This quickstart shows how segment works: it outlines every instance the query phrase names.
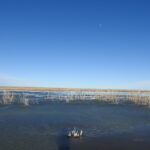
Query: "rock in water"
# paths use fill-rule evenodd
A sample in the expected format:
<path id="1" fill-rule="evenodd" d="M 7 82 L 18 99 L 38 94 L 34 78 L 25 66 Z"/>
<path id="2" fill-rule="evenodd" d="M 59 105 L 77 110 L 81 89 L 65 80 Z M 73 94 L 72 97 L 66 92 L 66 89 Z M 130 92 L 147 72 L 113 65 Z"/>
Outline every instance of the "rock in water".
<path id="1" fill-rule="evenodd" d="M 83 135 L 83 131 L 81 130 L 79 130 L 75 128 L 73 130 L 69 131 L 67 136 L 70 137 L 81 137 Z"/>

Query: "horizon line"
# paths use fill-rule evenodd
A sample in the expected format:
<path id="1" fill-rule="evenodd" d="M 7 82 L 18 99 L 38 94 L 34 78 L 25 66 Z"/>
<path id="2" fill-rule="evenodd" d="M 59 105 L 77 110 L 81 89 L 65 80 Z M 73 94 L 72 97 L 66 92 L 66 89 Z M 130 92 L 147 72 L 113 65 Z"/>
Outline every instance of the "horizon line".
<path id="1" fill-rule="evenodd" d="M 101 88 L 72 88 L 56 87 L 48 87 L 32 86 L 0 86 L 0 90 L 22 90 L 20 91 L 25 90 L 25 91 L 27 90 L 36 91 L 40 90 L 38 91 L 47 91 L 45 90 L 52 91 L 91 91 L 95 92 L 93 91 L 97 92 L 95 91 L 108 92 L 150 92 L 150 90 L 140 89 L 113 89 L 109 88 L 111 89 L 107 88 L 109 89 L 103 88 L 105 89 Z"/>

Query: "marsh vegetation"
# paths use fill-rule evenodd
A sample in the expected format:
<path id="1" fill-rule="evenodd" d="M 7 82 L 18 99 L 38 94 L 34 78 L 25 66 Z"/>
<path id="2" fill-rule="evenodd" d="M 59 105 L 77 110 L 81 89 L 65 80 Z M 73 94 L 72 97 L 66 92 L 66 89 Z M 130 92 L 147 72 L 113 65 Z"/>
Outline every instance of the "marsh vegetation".
<path id="1" fill-rule="evenodd" d="M 29 105 L 29 100 L 27 96 L 23 93 L 19 94 L 16 95 L 13 91 L 3 91 L 2 93 L 1 91 L 0 100 L 0 105 L 4 105 L 17 104 L 26 106 Z"/>
<path id="2" fill-rule="evenodd" d="M 75 101 L 94 101 L 107 103 L 112 104 L 123 104 L 128 103 L 132 104 L 133 103 L 138 105 L 142 105 L 150 107 L 150 92 L 138 91 L 139 92 L 132 91 L 128 92 L 124 92 L 116 91 L 118 92 L 113 91 L 109 91 L 105 92 L 101 91 L 58 91 L 10 91 L 6 90 L 0 92 L 0 105 L 20 104 L 21 105 L 28 106 L 29 104 L 33 104 L 48 103 L 54 101 L 63 101 L 67 103 Z"/>

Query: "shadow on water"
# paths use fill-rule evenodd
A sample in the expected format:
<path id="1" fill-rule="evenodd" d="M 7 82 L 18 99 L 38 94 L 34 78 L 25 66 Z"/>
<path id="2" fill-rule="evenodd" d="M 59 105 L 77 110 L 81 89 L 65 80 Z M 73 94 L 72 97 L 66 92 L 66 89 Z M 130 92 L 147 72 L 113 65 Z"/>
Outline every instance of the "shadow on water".
<path id="1" fill-rule="evenodd" d="M 67 130 L 62 130 L 59 134 L 58 138 L 57 139 L 58 150 L 70 150 L 70 139 L 66 136 L 67 134 Z"/>

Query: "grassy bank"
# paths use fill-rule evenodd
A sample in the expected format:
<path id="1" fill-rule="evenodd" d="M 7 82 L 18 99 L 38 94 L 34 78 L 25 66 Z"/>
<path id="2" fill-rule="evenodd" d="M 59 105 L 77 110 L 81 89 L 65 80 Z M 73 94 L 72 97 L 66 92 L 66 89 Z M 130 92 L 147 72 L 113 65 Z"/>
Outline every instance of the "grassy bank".
<path id="1" fill-rule="evenodd" d="M 133 89 L 99 89 L 83 88 L 60 88 L 44 87 L 27 87 L 11 86 L 0 86 L 0 90 L 12 90 L 17 91 L 15 90 L 26 91 L 93 91 L 97 92 L 95 91 L 100 92 L 150 92 L 150 90 Z"/>

